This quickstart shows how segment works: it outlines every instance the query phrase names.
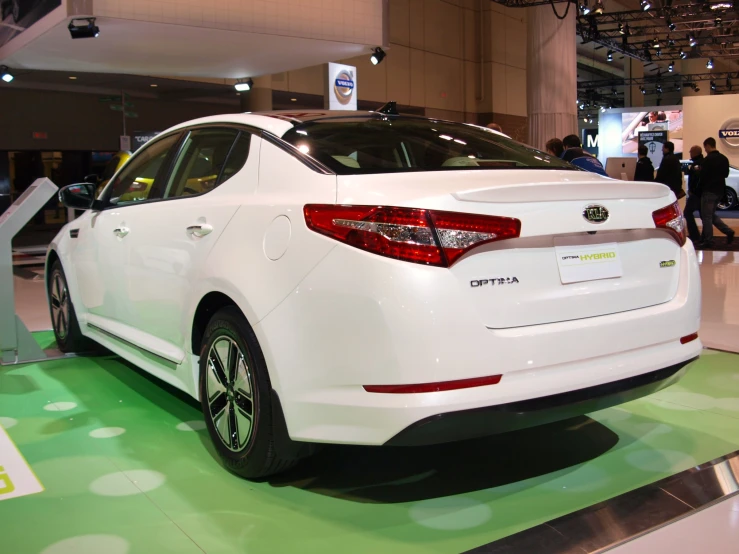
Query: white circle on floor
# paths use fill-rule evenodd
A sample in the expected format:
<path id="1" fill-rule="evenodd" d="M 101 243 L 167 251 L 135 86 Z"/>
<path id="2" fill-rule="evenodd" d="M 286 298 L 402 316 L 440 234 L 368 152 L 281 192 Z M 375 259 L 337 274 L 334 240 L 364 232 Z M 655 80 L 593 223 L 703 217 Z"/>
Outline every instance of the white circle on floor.
<path id="1" fill-rule="evenodd" d="M 457 496 L 432 499 L 422 501 L 415 504 L 409 509 L 410 517 L 417 523 L 425 527 L 445 531 L 453 531 L 472 528 L 486 523 L 492 516 L 492 512 L 489 506 L 471 498 Z"/>
<path id="2" fill-rule="evenodd" d="M 98 439 L 112 438 L 123 434 L 127 431 L 123 428 L 119 427 L 107 427 L 105 428 L 101 428 L 91 431 L 89 434 L 90 437 Z"/>
<path id="3" fill-rule="evenodd" d="M 144 493 L 155 489 L 159 487 L 165 482 L 166 478 L 163 474 L 152 470 L 131 470 L 122 472 L 113 473 L 101 476 L 90 484 L 90 490 L 95 494 L 102 496 L 129 496 Z"/>
<path id="4" fill-rule="evenodd" d="M 190 431 L 197 431 L 205 429 L 206 425 L 204 421 L 194 420 L 196 421 L 188 421 L 180 423 L 176 427 L 177 430 L 189 432 Z"/>
<path id="5" fill-rule="evenodd" d="M 77 407 L 77 404 L 72 402 L 53 402 L 46 405 L 43 409 L 47 411 L 57 412 L 66 411 L 72 410 Z"/>
<path id="6" fill-rule="evenodd" d="M 41 554 L 99 554 L 104 552 L 106 554 L 127 554 L 130 550 L 130 543 L 121 537 L 113 535 L 84 535 L 68 538 L 53 544 L 44 549 Z"/>
<path id="7" fill-rule="evenodd" d="M 3 429 L 8 429 L 18 424 L 18 420 L 8 417 L 0 417 L 0 427 L 5 428 Z"/>
<path id="8" fill-rule="evenodd" d="M 689 455 L 678 451 L 658 449 L 652 450 L 641 450 L 630 453 L 626 456 L 626 461 L 632 466 L 643 471 L 658 473 L 676 473 L 691 467 L 698 465 L 695 459 Z"/>

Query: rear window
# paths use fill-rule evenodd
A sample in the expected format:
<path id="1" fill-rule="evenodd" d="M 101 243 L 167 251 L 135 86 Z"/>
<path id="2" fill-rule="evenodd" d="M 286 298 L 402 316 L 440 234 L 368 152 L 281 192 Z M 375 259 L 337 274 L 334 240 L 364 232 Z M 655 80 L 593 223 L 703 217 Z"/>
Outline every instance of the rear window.
<path id="1" fill-rule="evenodd" d="M 483 128 L 459 123 L 445 122 L 416 118 L 370 116 L 362 118 L 330 118 L 303 123 L 288 131 L 282 138 L 301 151 L 317 160 L 338 174 L 357 174 L 420 171 L 514 169 L 576 169 L 561 160 Z"/>

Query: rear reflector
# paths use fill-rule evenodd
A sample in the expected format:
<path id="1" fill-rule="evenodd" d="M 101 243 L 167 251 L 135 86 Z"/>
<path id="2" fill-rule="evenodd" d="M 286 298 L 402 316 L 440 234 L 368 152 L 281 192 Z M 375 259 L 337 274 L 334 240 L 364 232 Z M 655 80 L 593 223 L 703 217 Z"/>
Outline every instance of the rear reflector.
<path id="1" fill-rule="evenodd" d="M 407 385 L 365 385 L 363 388 L 368 392 L 375 393 L 398 394 L 408 394 L 447 391 L 498 384 L 503 376 L 501 375 L 490 376 L 452 381 Z"/>
<path id="2" fill-rule="evenodd" d="M 520 220 L 512 218 L 408 208 L 377 206 L 305 205 L 304 213 L 307 226 L 314 231 L 354 247 L 383 256 L 405 261 L 448 268 L 468 251 L 483 244 L 520 236 L 521 224 Z"/>
<path id="3" fill-rule="evenodd" d="M 686 224 L 681 210 L 678 203 L 676 202 L 670 205 L 653 212 L 653 220 L 657 228 L 665 229 L 671 233 L 680 246 L 684 245 L 687 239 L 686 230 Z"/>
<path id="4" fill-rule="evenodd" d="M 689 335 L 685 336 L 680 339 L 681 344 L 686 344 L 690 342 L 694 341 L 698 339 L 698 333 L 694 333 Z"/>

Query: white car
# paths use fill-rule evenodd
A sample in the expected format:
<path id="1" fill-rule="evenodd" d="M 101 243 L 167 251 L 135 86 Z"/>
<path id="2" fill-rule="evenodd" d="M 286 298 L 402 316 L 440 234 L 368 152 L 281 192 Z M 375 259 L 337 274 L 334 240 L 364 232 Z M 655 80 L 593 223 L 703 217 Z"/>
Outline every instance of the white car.
<path id="1" fill-rule="evenodd" d="M 422 445 L 472 438 L 572 417 L 646 395 L 678 380 L 699 353 L 700 282 L 695 250 L 686 240 L 684 221 L 671 190 L 659 184 L 615 181 L 576 169 L 543 153 L 477 126 L 374 112 L 275 112 L 214 116 L 175 126 L 139 149 L 94 201 L 91 184 L 71 185 L 59 193 L 66 206 L 90 209 L 59 232 L 48 252 L 47 281 L 55 334 L 62 351 L 87 351 L 90 339 L 201 401 L 209 434 L 228 469 L 254 479 L 286 469 L 320 443 L 375 445 Z"/>

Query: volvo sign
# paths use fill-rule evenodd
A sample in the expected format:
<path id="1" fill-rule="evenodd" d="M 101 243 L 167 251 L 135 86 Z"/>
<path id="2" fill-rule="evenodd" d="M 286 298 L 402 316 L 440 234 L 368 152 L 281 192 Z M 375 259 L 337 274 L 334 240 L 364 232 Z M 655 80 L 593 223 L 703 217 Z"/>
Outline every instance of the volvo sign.
<path id="1" fill-rule="evenodd" d="M 733 148 L 739 148 L 739 118 L 733 118 L 726 122 L 719 131 L 719 139 L 727 146 Z"/>
<path id="2" fill-rule="evenodd" d="M 349 66 L 341 64 L 328 63 L 328 84 L 329 109 L 334 110 L 357 110 L 357 89 L 356 68 L 353 66 Z"/>

